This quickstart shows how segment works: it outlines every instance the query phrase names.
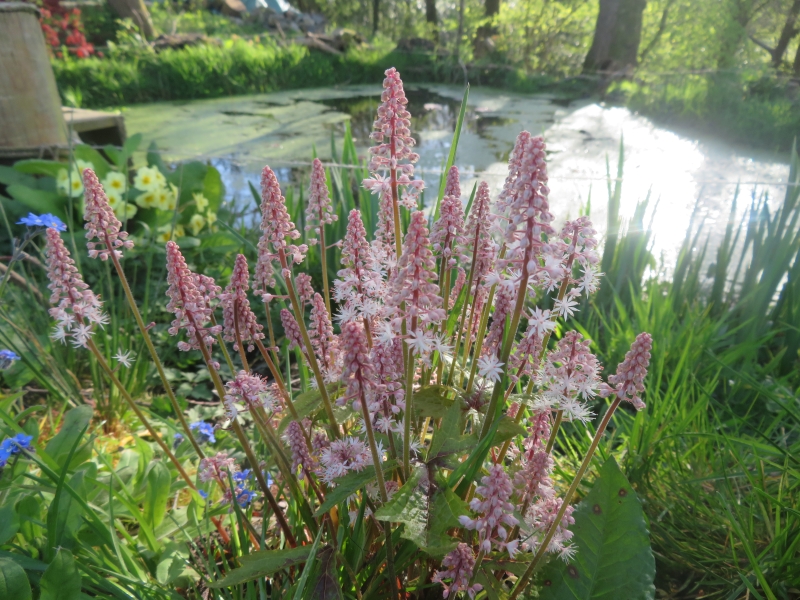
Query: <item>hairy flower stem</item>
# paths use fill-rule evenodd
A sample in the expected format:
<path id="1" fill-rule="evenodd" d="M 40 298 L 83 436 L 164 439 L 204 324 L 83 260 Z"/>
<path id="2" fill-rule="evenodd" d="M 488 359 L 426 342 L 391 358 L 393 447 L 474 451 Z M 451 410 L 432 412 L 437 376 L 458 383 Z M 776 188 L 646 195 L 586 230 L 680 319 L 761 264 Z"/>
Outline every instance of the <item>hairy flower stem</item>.
<path id="1" fill-rule="evenodd" d="M 390 168 L 390 182 L 392 194 L 392 204 L 393 214 L 396 255 L 398 261 L 402 254 L 402 237 L 400 219 L 398 191 L 397 176 L 396 168 Z M 390 146 L 390 155 L 393 162 L 395 162 L 396 154 L 396 146 L 395 125 L 393 121 Z"/>
<path id="2" fill-rule="evenodd" d="M 332 314 L 328 279 L 327 264 L 327 248 L 325 242 L 325 233 L 324 231 L 325 225 L 322 214 L 320 214 L 320 224 L 319 228 L 320 244 L 320 255 L 323 285 L 323 293 L 329 318 L 332 318 Z"/>
<path id="3" fill-rule="evenodd" d="M 362 386 L 360 393 L 360 401 L 364 422 L 377 479 L 380 497 L 384 506 L 388 501 L 388 495 L 386 489 L 384 477 L 382 470 L 382 463 L 381 458 L 378 452 L 373 429 L 364 391 Z M 386 544 L 387 567 L 390 584 L 393 590 L 392 599 L 397 592 L 392 541 L 392 535 L 391 526 L 388 521 L 384 521 L 383 525 Z M 408 448 L 408 444 L 405 444 L 404 451 Z M 406 407 L 408 411 L 408 405 Z"/>
<path id="4" fill-rule="evenodd" d="M 404 430 L 403 447 L 403 471 L 407 481 L 410 477 L 410 455 L 411 433 L 411 422 L 413 391 L 413 384 L 415 365 L 412 350 L 408 346 L 407 353 L 405 395 L 405 405 L 403 425 Z M 416 331 L 417 323 L 417 318 L 412 316 L 411 327 L 412 332 Z"/>
<path id="5" fill-rule="evenodd" d="M 269 308 L 269 303 L 264 303 L 269 336 L 270 340 L 270 350 L 272 354 L 273 364 L 276 368 L 279 364 L 279 361 L 277 353 L 275 349 L 277 348 L 275 338 L 271 315 Z"/>
<path id="6" fill-rule="evenodd" d="M 467 393 L 471 392 L 478 367 L 478 358 L 480 355 L 487 326 L 489 315 L 496 290 L 496 285 L 493 285 L 491 289 L 485 305 L 484 305 L 482 313 L 473 354 L 473 358 L 468 383 L 466 389 Z M 469 345 L 465 346 L 464 361 L 465 368 L 469 350 Z"/>
<path id="7" fill-rule="evenodd" d="M 600 423 L 587 452 L 572 482 L 554 519 L 528 568 L 517 581 L 510 594 L 509 600 L 515 600 L 524 590 L 533 574 L 534 574 L 559 526 L 574 494 L 582 478 L 590 464 L 595 451 L 613 414 L 621 402 L 621 398 L 616 397 L 611 404 Z"/>
<path id="8" fill-rule="evenodd" d="M 291 277 L 284 278 L 296 320 L 302 336 L 304 345 L 308 352 L 306 352 L 306 359 L 315 377 L 329 421 L 329 429 L 334 440 L 340 437 L 339 430 L 324 380 L 315 356 L 311 349 L 313 347 L 305 325 L 304 314 L 301 308 Z M 284 249 L 280 248 L 278 253 L 283 272 L 289 271 L 287 259 Z"/>
<path id="9" fill-rule="evenodd" d="M 127 301 L 153 361 L 173 409 L 180 423 L 186 437 L 189 441 L 200 459 L 205 457 L 204 453 L 192 432 L 168 380 L 164 369 L 136 303 L 126 277 L 108 235 L 104 233 L 104 240 L 124 291 Z"/>
<path id="10" fill-rule="evenodd" d="M 232 423 L 233 430 L 243 449 L 248 460 L 252 467 L 259 485 L 276 517 L 277 521 L 290 545 L 295 548 L 297 543 L 285 517 L 270 489 L 259 466 L 259 462 L 252 449 L 239 423 L 234 419 Z M 212 363 L 212 358 L 199 330 L 195 327 L 195 336 L 221 403 L 225 395 L 224 385 L 217 370 Z"/>

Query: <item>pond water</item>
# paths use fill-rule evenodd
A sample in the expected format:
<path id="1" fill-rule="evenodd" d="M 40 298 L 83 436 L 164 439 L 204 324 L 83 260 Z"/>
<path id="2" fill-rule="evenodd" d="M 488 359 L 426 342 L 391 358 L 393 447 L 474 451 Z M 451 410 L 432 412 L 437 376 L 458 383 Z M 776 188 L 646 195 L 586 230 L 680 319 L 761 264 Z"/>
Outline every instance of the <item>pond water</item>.
<path id="1" fill-rule="evenodd" d="M 564 102 L 549 95 L 525 95 L 483 88 L 471 89 L 467 113 L 455 161 L 462 173 L 462 190 L 466 197 L 476 180 L 486 180 L 496 195 L 505 179 L 507 159 L 517 134 L 523 129 L 546 136 L 549 165 L 551 210 L 559 221 L 577 215 L 587 204 L 599 231 L 604 229 L 608 196 L 607 163 L 615 177 L 621 139 L 625 150 L 621 214 L 630 219 L 638 202 L 650 197 L 647 219 L 654 233 L 654 251 L 670 265 L 683 238 L 696 204 L 715 245 L 724 232 L 738 183 L 740 187 L 737 211 L 741 217 L 752 197 L 767 193 L 773 206 L 782 201 L 789 172 L 788 156 L 733 146 L 712 135 L 666 129 L 626 109 L 589 101 Z M 247 182 L 257 185 L 261 168 L 268 163 L 285 183 L 303 181 L 314 150 L 323 161 L 330 161 L 332 134 L 340 153 L 345 121 L 349 119 L 357 151 L 365 156 L 381 88 L 375 85 L 302 90 L 208 100 L 140 105 L 124 110 L 128 134 L 143 133 L 146 147 L 154 141 L 167 160 L 209 159 L 222 173 L 231 202 L 253 203 Z M 410 86 L 406 88 L 412 119 L 412 130 L 420 157 L 416 172 L 424 178 L 432 196 L 438 189 L 439 172 L 448 154 L 464 88 L 440 85 Z"/>

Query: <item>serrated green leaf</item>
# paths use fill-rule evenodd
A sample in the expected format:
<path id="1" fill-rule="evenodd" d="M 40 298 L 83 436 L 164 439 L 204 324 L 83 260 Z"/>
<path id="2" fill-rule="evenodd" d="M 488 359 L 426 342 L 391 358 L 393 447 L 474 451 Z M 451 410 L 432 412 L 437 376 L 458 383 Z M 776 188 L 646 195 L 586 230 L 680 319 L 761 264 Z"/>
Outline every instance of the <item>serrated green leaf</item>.
<path id="1" fill-rule="evenodd" d="M 655 593 L 654 581 L 655 562 L 641 505 L 632 487 L 612 456 L 605 462 L 591 491 L 574 512 L 575 523 L 571 528 L 574 534 L 573 541 L 577 551 L 575 558 L 567 564 L 559 560 L 551 561 L 543 570 L 540 580 L 541 584 L 540 600 L 595 600 L 613 598 L 622 598 L 634 600 L 653 600 Z"/>
<path id="2" fill-rule="evenodd" d="M 463 419 L 460 402 L 453 401 L 442 419 L 440 427 L 435 430 L 433 437 L 427 456 L 427 460 L 443 456 L 452 452 L 453 442 L 459 438 L 462 430 Z M 415 396 L 414 404 L 417 400 Z"/>
<path id="3" fill-rule="evenodd" d="M 63 466 L 70 451 L 83 431 L 88 427 L 93 415 L 93 408 L 87 404 L 72 409 L 64 415 L 63 423 L 60 432 L 49 441 L 44 451 L 60 466 Z M 75 452 L 69 467 L 73 468 L 91 457 L 91 446 L 87 444 Z"/>
<path id="4" fill-rule="evenodd" d="M 379 520 L 401 523 L 405 525 L 401 536 L 411 541 L 421 548 L 426 547 L 428 543 L 427 531 L 429 515 L 428 499 L 426 485 L 422 485 L 426 469 L 422 467 L 416 467 L 411 476 L 406 482 L 394 495 L 391 500 L 379 509 L 375 514 L 375 518 Z M 427 484 L 427 476 L 424 481 Z"/>
<path id="5" fill-rule="evenodd" d="M 518 436 L 526 436 L 527 434 L 526 430 L 512 419 L 504 415 L 500 420 L 497 430 L 492 442 L 493 446 L 499 445 L 511 438 Z"/>
<path id="6" fill-rule="evenodd" d="M 19 529 L 19 517 L 11 504 L 0 508 L 0 545 L 4 544 L 13 538 Z"/>
<path id="7" fill-rule="evenodd" d="M 17 600 L 30 600 L 32 596 L 31 587 L 24 570 L 15 562 L 6 558 L 0 558 L 0 598 L 5 598 Z"/>
<path id="8" fill-rule="evenodd" d="M 350 496 L 372 481 L 376 479 L 376 473 L 373 465 L 369 465 L 361 471 L 348 474 L 340 479 L 336 480 L 336 487 L 329 490 L 325 498 L 325 501 L 316 512 L 314 516 L 320 516 L 332 508 L 345 500 Z M 395 460 L 390 460 L 382 464 L 382 468 L 385 473 L 394 468 L 396 464 Z"/>
<path id="9" fill-rule="evenodd" d="M 166 512 L 166 504 L 170 494 L 171 475 L 168 469 L 162 462 L 158 461 L 153 463 L 151 468 L 148 472 L 146 477 L 147 483 L 143 507 L 144 511 L 144 519 L 153 530 L 162 522 Z"/>
<path id="10" fill-rule="evenodd" d="M 40 582 L 41 595 L 38 600 L 79 600 L 81 591 L 81 576 L 78 570 L 71 552 L 61 548 L 45 571 Z"/>
<path id="11" fill-rule="evenodd" d="M 219 588 L 236 585 L 259 578 L 268 576 L 280 570 L 305 562 L 311 550 L 311 546 L 297 546 L 299 547 L 280 550 L 259 551 L 240 557 L 240 567 L 232 571 L 219 581 L 208 584 L 212 588 Z"/>

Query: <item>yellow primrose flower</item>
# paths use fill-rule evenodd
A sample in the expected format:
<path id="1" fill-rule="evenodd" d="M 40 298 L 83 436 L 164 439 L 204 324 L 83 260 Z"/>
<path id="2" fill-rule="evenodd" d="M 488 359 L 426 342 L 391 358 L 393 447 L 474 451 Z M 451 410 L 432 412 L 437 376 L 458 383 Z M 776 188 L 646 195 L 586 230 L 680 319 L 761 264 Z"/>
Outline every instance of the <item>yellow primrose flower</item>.
<path id="1" fill-rule="evenodd" d="M 57 189 L 59 193 L 66 195 L 69 189 L 69 177 L 68 173 L 66 169 L 60 169 L 57 175 L 56 180 Z"/>
<path id="2" fill-rule="evenodd" d="M 109 189 L 106 193 L 110 207 L 116 212 L 121 208 L 124 203 L 121 193 L 120 193 L 113 189 Z"/>
<path id="3" fill-rule="evenodd" d="M 217 220 L 217 214 L 209 210 L 206 214 L 206 219 L 209 225 L 209 226 L 216 222 Z"/>
<path id="4" fill-rule="evenodd" d="M 70 190 L 70 195 L 73 197 L 78 197 L 82 195 L 84 190 L 82 179 L 79 173 L 73 171 L 71 179 L 69 182 Z"/>
<path id="5" fill-rule="evenodd" d="M 175 209 L 176 203 L 175 196 L 171 190 L 163 188 L 156 191 L 156 205 L 158 209 L 171 211 Z"/>
<path id="6" fill-rule="evenodd" d="M 94 170 L 94 166 L 91 162 L 79 159 L 78 158 L 75 162 L 77 169 L 82 177 L 84 171 L 88 168 Z"/>
<path id="7" fill-rule="evenodd" d="M 181 224 L 177 224 L 173 231 L 171 223 L 160 227 L 157 230 L 156 240 L 161 243 L 165 243 L 171 239 L 173 239 L 173 233 L 175 238 L 185 237 L 185 229 Z"/>
<path id="8" fill-rule="evenodd" d="M 102 184 L 107 195 L 110 197 L 112 193 L 116 193 L 121 198 L 122 194 L 127 190 L 127 181 L 124 174 L 116 171 L 110 171 L 103 180 Z"/>
<path id="9" fill-rule="evenodd" d="M 158 199 L 156 192 L 149 191 L 139 195 L 135 199 L 135 201 L 138 206 L 145 209 L 152 208 L 156 207 Z"/>
<path id="10" fill-rule="evenodd" d="M 194 236 L 198 235 L 198 234 L 202 229 L 205 224 L 205 220 L 201 214 L 195 214 L 190 218 L 188 226 Z"/>
<path id="11" fill-rule="evenodd" d="M 134 181 L 134 186 L 140 190 L 147 192 L 155 192 L 164 185 L 159 182 L 157 175 L 161 175 L 161 179 L 163 179 L 163 175 L 154 168 L 146 167 L 140 167 L 137 171 Z"/>
<path id="12" fill-rule="evenodd" d="M 153 167 L 154 176 L 157 183 L 159 187 L 166 187 L 167 183 L 165 176 L 157 168 Z"/>
<path id="13" fill-rule="evenodd" d="M 120 215 L 120 219 L 124 217 L 125 220 L 131 219 L 138 211 L 137 206 L 131 203 L 124 203 L 124 213 Z"/>
<path id="14" fill-rule="evenodd" d="M 201 193 L 193 193 L 193 199 L 196 206 L 196 210 L 199 212 L 204 212 L 209 204 L 209 200 Z"/>

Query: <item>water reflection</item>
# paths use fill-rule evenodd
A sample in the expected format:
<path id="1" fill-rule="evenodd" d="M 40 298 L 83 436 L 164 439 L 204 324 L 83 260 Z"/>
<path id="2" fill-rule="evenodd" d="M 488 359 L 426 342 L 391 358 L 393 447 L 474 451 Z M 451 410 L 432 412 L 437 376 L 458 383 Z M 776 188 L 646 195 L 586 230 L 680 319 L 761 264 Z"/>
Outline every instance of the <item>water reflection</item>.
<path id="1" fill-rule="evenodd" d="M 471 91 L 456 160 L 462 172 L 462 188 L 467 195 L 476 179 L 485 179 L 497 194 L 505 177 L 507 157 L 520 130 L 526 129 L 547 139 L 552 210 L 559 218 L 575 217 L 582 208 L 590 206 L 593 220 L 604 230 L 608 194 L 606 180 L 607 168 L 615 176 L 621 136 L 625 149 L 621 215 L 630 219 L 638 203 L 649 196 L 656 250 L 670 261 L 683 238 L 695 204 L 712 232 L 711 248 L 724 232 L 737 183 L 741 183 L 739 215 L 745 212 L 751 194 L 768 193 L 773 203 L 782 200 L 789 171 L 786 157 L 733 146 L 690 131 L 674 132 L 625 109 L 588 102 L 565 103 L 547 95 L 530 96 L 480 88 Z M 358 153 L 365 156 L 379 98 L 380 86 L 347 86 L 178 103 L 167 103 L 132 107 L 125 112 L 128 131 L 143 133 L 147 144 L 154 141 L 170 160 L 209 159 L 221 172 L 230 198 L 239 206 L 255 206 L 249 184 L 257 185 L 262 165 L 270 163 L 283 183 L 305 184 L 312 152 L 324 160 L 332 160 L 331 139 L 340 144 L 348 119 Z M 412 127 L 420 158 L 417 171 L 426 181 L 429 190 L 438 190 L 438 177 L 449 151 L 464 89 L 451 86 L 407 86 Z"/>

